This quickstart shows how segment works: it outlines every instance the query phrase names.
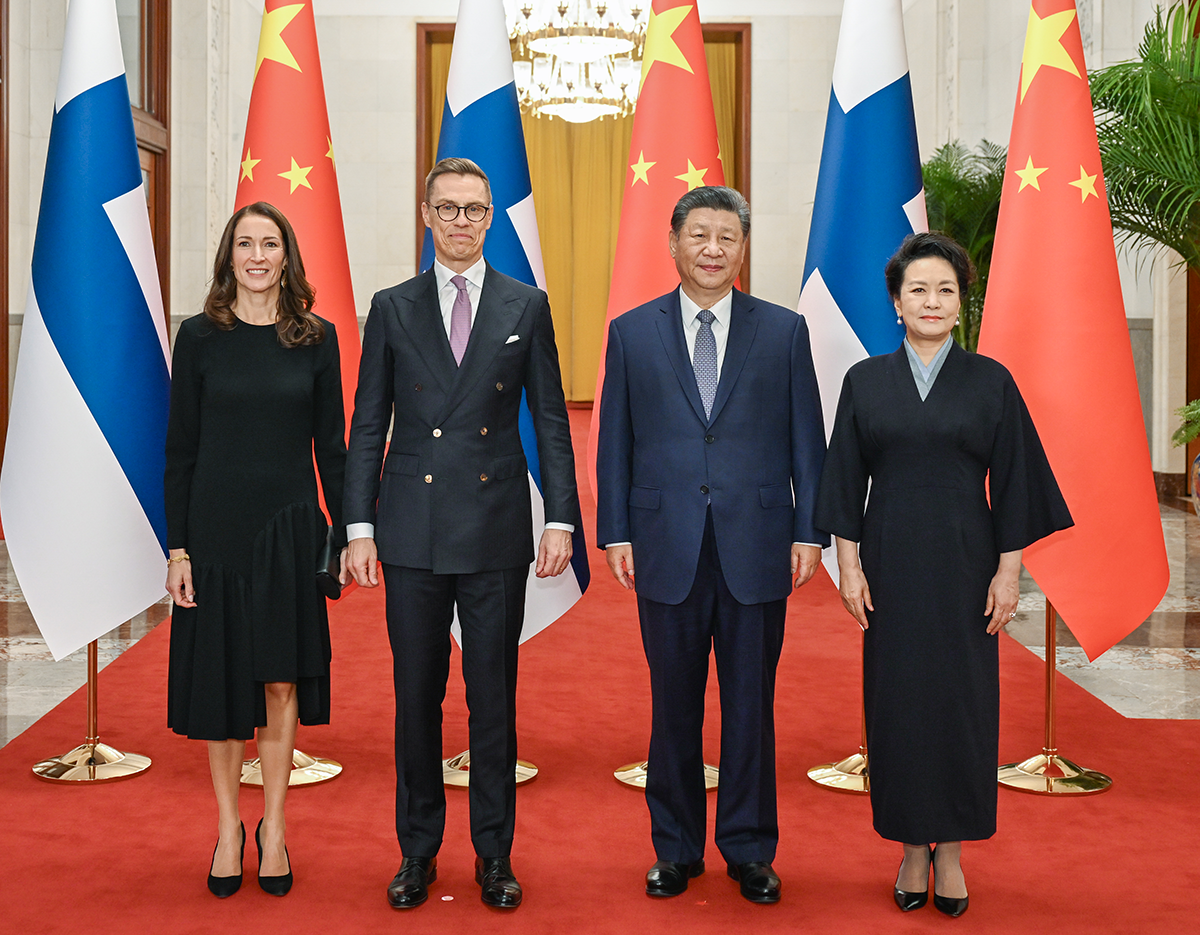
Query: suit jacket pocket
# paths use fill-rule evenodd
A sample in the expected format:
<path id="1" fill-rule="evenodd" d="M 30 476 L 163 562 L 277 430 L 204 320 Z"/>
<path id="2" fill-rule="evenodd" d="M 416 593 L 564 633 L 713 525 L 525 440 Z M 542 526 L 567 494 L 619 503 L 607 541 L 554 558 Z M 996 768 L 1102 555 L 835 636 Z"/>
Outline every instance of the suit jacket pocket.
<path id="1" fill-rule="evenodd" d="M 628 501 L 630 507 L 653 510 L 659 509 L 661 493 L 660 488 L 633 486 L 630 490 Z"/>
<path id="2" fill-rule="evenodd" d="M 527 472 L 527 462 L 524 454 L 517 454 L 495 459 L 492 463 L 492 477 L 497 481 L 519 476 L 524 476 Z"/>
<path id="3" fill-rule="evenodd" d="M 384 464 L 383 473 L 390 473 L 414 476 L 419 473 L 420 461 L 419 456 L 414 454 L 394 453 L 389 453 Z"/>
<path id="4" fill-rule="evenodd" d="M 761 486 L 759 489 L 761 506 L 767 509 L 784 507 L 789 508 L 794 506 L 791 486 L 786 484 Z"/>

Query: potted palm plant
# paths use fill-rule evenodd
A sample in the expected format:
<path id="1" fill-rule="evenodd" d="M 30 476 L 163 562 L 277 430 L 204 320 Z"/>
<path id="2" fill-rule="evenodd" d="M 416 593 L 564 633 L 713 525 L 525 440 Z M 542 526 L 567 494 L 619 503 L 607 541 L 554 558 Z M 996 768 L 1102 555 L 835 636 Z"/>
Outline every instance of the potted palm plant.
<path id="1" fill-rule="evenodd" d="M 1178 2 L 1165 11 L 1160 8 L 1146 28 L 1135 59 L 1092 72 L 1090 80 L 1101 155 L 1114 230 L 1119 244 L 1143 252 L 1172 249 L 1188 267 L 1200 270 L 1200 40 L 1197 35 L 1200 6 Z M 1175 445 L 1185 445 L 1200 436 L 1200 400 L 1193 400 L 1177 411 L 1183 422 L 1172 438 Z M 1200 478 L 1200 453 L 1189 471 L 1191 492 L 1195 499 Z"/>
<path id="2" fill-rule="evenodd" d="M 974 153 L 958 141 L 952 141 L 939 148 L 922 167 L 929 227 L 953 237 L 967 250 L 977 270 L 977 278 L 963 298 L 958 322 L 953 333 L 955 339 L 965 350 L 974 351 L 977 346 L 1006 162 L 1006 148 L 984 140 Z"/>

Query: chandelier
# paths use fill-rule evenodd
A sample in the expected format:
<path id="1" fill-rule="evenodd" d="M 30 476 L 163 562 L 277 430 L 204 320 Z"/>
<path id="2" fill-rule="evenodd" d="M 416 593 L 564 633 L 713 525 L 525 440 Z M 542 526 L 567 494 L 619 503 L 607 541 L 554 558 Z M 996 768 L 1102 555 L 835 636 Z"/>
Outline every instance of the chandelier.
<path id="1" fill-rule="evenodd" d="M 522 112 L 555 117 L 579 124 L 607 116 L 630 115 L 635 108 L 639 85 L 646 24 L 644 17 L 646 9 L 638 0 L 510 0 L 506 4 L 518 97 Z"/>

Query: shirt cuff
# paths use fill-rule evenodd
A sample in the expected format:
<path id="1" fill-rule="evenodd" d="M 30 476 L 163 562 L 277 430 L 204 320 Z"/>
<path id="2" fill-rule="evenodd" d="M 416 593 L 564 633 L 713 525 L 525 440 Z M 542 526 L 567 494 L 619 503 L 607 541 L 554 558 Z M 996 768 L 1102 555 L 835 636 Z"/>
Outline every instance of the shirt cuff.
<path id="1" fill-rule="evenodd" d="M 603 547 L 606 549 L 622 546 L 631 546 L 631 542 L 614 542 L 612 543 L 608 543 Z"/>
<path id="2" fill-rule="evenodd" d="M 793 545 L 803 545 L 815 547 L 823 550 L 828 547 L 817 543 L 801 542 L 794 542 Z"/>
<path id="3" fill-rule="evenodd" d="M 370 523 L 353 523 L 346 526 L 347 539 L 348 541 L 360 538 L 374 538 L 374 524 Z"/>
<path id="4" fill-rule="evenodd" d="M 553 529 L 565 531 L 569 533 L 573 533 L 575 528 L 574 525 L 562 523 L 549 522 L 544 524 L 544 529 Z"/>

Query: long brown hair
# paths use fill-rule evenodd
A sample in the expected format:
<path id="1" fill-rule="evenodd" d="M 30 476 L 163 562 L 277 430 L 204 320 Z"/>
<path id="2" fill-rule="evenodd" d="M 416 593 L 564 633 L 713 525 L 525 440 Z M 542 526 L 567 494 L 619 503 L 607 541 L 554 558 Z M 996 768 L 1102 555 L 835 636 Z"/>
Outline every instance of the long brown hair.
<path id="1" fill-rule="evenodd" d="M 285 347 L 320 344 L 325 338 L 325 327 L 312 310 L 315 303 L 315 291 L 305 277 L 304 268 L 295 233 L 288 219 L 273 205 L 260 201 L 243 207 L 233 214 L 226 225 L 218 246 L 209 291 L 204 301 L 203 312 L 220 330 L 232 330 L 238 322 L 232 308 L 237 296 L 237 284 L 232 263 L 232 251 L 237 224 L 247 215 L 259 216 L 274 222 L 281 232 L 285 254 L 285 267 L 281 278 L 276 327 L 279 342 Z"/>

